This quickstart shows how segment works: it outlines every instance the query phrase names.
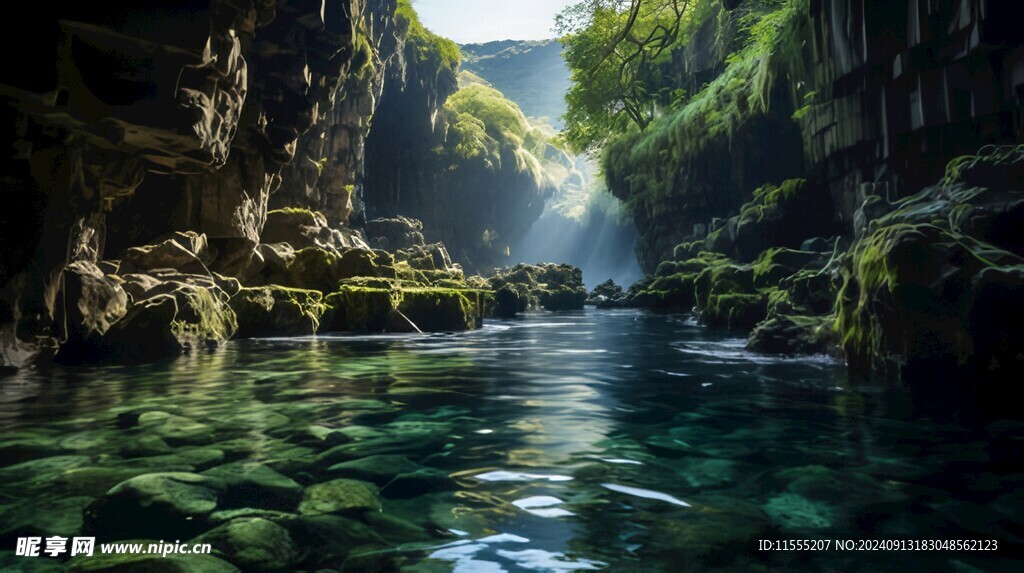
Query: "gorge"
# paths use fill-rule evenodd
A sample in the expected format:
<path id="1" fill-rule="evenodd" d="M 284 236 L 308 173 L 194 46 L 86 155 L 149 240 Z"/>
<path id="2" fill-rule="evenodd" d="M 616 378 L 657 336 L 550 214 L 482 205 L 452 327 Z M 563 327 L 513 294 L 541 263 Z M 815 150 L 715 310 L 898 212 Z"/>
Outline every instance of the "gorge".
<path id="1" fill-rule="evenodd" d="M 435 0 L 165 0 L 61 7 L 28 4 L 2 36 L 9 59 L 0 81 L 4 138 L 0 329 L 0 571 L 511 571 L 1011 570 L 1024 553 L 1019 486 L 1024 435 L 1014 390 L 1024 358 L 1024 40 L 1010 3 L 991 0 L 595 0 L 561 3 L 551 39 L 459 43 L 434 33 L 418 11 Z M 758 539 L 888 539 L 893 543 L 972 539 L 990 551 L 760 552 Z M 213 553 L 163 556 L 106 551 L 99 543 L 209 542 Z M 95 537 L 95 555 L 25 554 L 25 539 Z"/>

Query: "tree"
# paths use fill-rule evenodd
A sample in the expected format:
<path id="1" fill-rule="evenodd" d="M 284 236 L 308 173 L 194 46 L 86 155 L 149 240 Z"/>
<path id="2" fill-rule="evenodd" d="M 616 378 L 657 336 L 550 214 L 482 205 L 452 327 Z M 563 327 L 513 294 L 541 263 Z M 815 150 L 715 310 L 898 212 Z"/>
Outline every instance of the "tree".
<path id="1" fill-rule="evenodd" d="M 566 97 L 568 105 L 564 138 L 575 150 L 582 151 L 599 147 L 612 135 L 626 131 L 632 124 L 642 130 L 655 118 L 660 107 L 670 106 L 686 95 L 663 77 L 672 49 L 691 20 L 697 5 L 708 5 L 714 0 L 583 0 L 563 10 L 556 18 L 556 30 L 561 37 L 566 61 L 572 73 L 573 84 Z"/>

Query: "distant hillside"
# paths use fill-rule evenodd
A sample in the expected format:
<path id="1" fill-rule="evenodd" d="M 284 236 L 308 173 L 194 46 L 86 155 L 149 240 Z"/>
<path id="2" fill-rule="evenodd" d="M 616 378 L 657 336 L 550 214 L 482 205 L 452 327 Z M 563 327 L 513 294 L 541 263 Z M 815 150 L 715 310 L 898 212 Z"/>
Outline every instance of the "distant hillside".
<path id="1" fill-rule="evenodd" d="M 481 77 L 518 104 L 528 117 L 546 117 L 557 130 L 562 128 L 561 116 L 565 113 L 564 95 L 570 86 L 570 73 L 561 56 L 562 47 L 557 40 L 532 41 L 503 40 L 479 44 L 460 45 L 464 59 L 462 68 Z"/>

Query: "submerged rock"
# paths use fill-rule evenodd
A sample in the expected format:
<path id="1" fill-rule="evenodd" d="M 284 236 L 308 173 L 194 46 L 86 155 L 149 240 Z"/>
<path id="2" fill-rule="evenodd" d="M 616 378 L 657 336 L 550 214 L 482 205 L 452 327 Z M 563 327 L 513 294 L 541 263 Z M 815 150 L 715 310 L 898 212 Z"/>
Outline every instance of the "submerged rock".
<path id="1" fill-rule="evenodd" d="M 252 506 L 289 511 L 295 509 L 303 496 L 302 488 L 298 483 L 267 466 L 258 462 L 239 461 L 214 467 L 201 474 L 216 481 L 223 492 L 220 505 L 224 507 L 247 507 Z"/>
<path id="2" fill-rule="evenodd" d="M 378 488 L 371 483 L 349 479 L 338 479 L 313 485 L 307 488 L 298 509 L 301 514 L 306 515 L 329 514 L 333 513 L 342 514 L 358 515 L 365 511 L 379 511 L 381 507 Z"/>
<path id="3" fill-rule="evenodd" d="M 130 479 L 117 485 L 87 508 L 84 515 L 86 529 L 100 537 L 113 540 L 124 539 L 141 535 L 158 539 L 185 539 L 193 537 L 203 531 L 208 517 L 215 509 L 222 489 L 213 479 L 198 474 L 174 472 L 147 474 Z"/>
<path id="4" fill-rule="evenodd" d="M 297 550 L 288 531 L 274 522 L 257 517 L 235 519 L 203 534 L 190 541 L 190 543 L 209 543 L 214 550 L 214 555 L 222 558 L 247 571 L 258 573 L 267 573 L 291 571 L 298 555 Z"/>

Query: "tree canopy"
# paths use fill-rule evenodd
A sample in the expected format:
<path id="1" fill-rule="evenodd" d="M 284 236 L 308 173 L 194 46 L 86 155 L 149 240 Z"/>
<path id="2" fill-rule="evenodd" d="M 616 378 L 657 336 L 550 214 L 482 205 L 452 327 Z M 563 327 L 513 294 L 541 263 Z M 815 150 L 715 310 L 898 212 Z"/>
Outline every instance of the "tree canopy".
<path id="1" fill-rule="evenodd" d="M 566 96 L 568 108 L 564 138 L 575 149 L 580 151 L 598 148 L 612 135 L 626 131 L 631 125 L 643 129 L 657 116 L 659 108 L 670 107 L 684 98 L 686 93 L 664 77 L 671 59 L 672 49 L 698 20 L 709 12 L 714 0 L 583 0 L 566 8 L 556 19 L 556 30 L 562 37 L 565 58 L 572 72 L 573 84 Z"/>

